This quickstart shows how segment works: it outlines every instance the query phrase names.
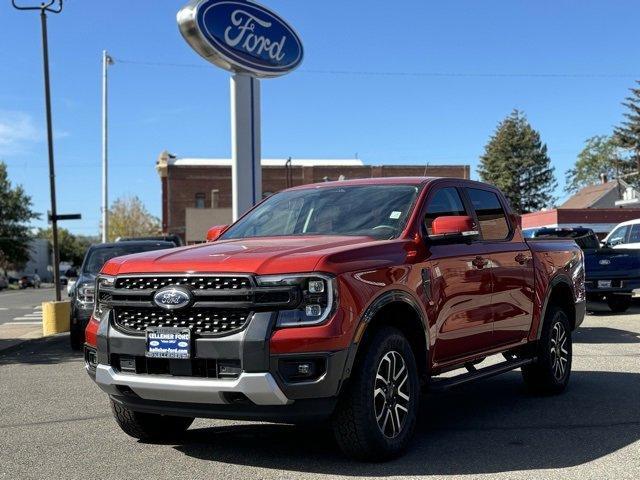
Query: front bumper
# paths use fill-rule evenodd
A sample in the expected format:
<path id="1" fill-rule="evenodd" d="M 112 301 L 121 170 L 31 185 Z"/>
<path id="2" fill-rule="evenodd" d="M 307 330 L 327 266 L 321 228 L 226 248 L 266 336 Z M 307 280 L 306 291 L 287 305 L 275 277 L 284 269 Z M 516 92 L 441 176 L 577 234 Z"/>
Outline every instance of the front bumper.
<path id="1" fill-rule="evenodd" d="M 345 377 L 348 349 L 330 351 L 287 353 L 270 351 L 270 340 L 273 334 L 276 317 L 275 312 L 260 312 L 254 314 L 243 331 L 220 337 L 195 337 L 193 344 L 193 359 L 168 361 L 168 369 L 160 374 L 136 368 L 136 373 L 121 368 L 120 362 L 123 356 L 136 358 L 136 365 L 145 364 L 146 341 L 144 336 L 127 335 L 114 326 L 110 317 L 97 324 L 96 349 L 87 344 L 85 352 L 95 352 L 93 364 L 85 354 L 88 373 L 112 399 L 135 411 L 216 418 L 251 419 L 262 419 L 266 421 L 286 421 L 291 418 L 306 419 L 325 417 L 331 413 Z M 240 367 L 240 372 L 236 378 L 218 378 L 197 376 L 196 364 L 235 360 Z M 303 381 L 287 379 L 282 370 L 293 361 L 314 361 L 318 367 L 318 375 L 312 379 Z"/>
<path id="2" fill-rule="evenodd" d="M 112 367 L 107 365 L 98 365 L 96 369 L 95 380 L 102 390 L 109 394 L 115 396 L 132 393 L 141 398 L 146 400 L 214 404 L 233 404 L 242 395 L 257 405 L 285 405 L 293 402 L 284 395 L 271 373 L 241 373 L 237 379 L 231 380 L 225 380 L 202 378 L 177 377 L 154 375 L 129 374 L 118 372 Z"/>

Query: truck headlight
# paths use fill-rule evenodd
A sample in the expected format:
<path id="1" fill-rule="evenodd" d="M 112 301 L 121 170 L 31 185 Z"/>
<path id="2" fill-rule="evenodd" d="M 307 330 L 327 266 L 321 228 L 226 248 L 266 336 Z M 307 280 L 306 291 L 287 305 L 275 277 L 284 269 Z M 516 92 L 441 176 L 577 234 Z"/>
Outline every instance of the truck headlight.
<path id="1" fill-rule="evenodd" d="M 92 283 L 84 283 L 77 287 L 76 288 L 76 300 L 80 303 L 81 307 L 86 309 L 93 308 L 93 306 L 95 295 L 95 285 Z"/>
<path id="2" fill-rule="evenodd" d="M 296 286 L 300 289 L 301 301 L 297 309 L 283 310 L 278 311 L 277 327 L 288 327 L 316 325 L 324 322 L 334 310 L 337 300 L 337 295 L 334 278 L 324 274 L 311 274 L 273 275 L 257 277 L 257 284 L 261 287 Z"/>
<path id="3" fill-rule="evenodd" d="M 94 304 L 93 316 L 96 321 L 101 321 L 103 317 L 108 311 L 108 303 L 112 297 L 111 290 L 115 284 L 115 277 L 104 275 L 99 275 L 96 279 L 94 291 L 95 291 L 94 296 L 95 299 Z"/>

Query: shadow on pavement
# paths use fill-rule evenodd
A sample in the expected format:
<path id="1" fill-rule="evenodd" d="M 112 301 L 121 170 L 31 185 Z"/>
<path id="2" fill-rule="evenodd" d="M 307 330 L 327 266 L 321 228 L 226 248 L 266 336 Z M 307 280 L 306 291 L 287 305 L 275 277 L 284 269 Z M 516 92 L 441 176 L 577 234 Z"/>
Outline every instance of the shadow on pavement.
<path id="1" fill-rule="evenodd" d="M 282 425 L 249 425 L 207 428 L 188 431 L 181 445 L 174 447 L 185 454 L 199 459 L 286 471 L 305 472 L 351 476 L 362 476 L 474 474 L 570 467 L 594 460 L 640 440 L 640 374 L 605 372 L 573 372 L 570 388 L 563 395 L 552 397 L 534 397 L 525 392 L 518 371 L 444 394 L 428 396 L 423 399 L 421 418 L 414 442 L 406 455 L 394 461 L 381 464 L 355 463 L 341 455 L 329 431 Z"/>
<path id="2" fill-rule="evenodd" d="M 3 351 L 2 348 L 5 344 L 10 344 L 11 340 L 0 340 L 0 365 L 21 363 L 30 364 L 52 364 L 61 363 L 84 357 L 82 353 L 74 351 L 70 348 L 68 334 L 34 340 L 28 340 L 16 346 L 11 347 Z"/>
<path id="3" fill-rule="evenodd" d="M 579 327 L 572 335 L 573 343 L 594 344 L 617 344 L 640 343 L 640 333 L 620 329 L 605 327 Z"/>

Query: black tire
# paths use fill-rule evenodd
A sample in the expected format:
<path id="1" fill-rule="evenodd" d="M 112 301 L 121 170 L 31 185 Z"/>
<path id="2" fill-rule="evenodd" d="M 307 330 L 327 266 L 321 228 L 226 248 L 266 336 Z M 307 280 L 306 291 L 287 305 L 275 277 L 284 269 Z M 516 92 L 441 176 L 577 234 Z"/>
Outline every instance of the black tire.
<path id="1" fill-rule="evenodd" d="M 537 344 L 536 363 L 522 367 L 522 374 L 526 385 L 534 393 L 548 395 L 558 394 L 565 390 L 570 378 L 572 359 L 572 349 L 571 326 L 567 314 L 559 307 L 551 306 L 546 317 L 540 339 Z"/>
<path id="2" fill-rule="evenodd" d="M 632 301 L 631 295 L 612 295 L 607 297 L 607 304 L 612 312 L 617 313 L 622 313 L 628 310 L 631 305 Z"/>
<path id="3" fill-rule="evenodd" d="M 70 346 L 72 350 L 81 350 L 83 347 L 85 339 L 84 331 L 79 323 L 74 325 L 72 322 L 70 329 Z"/>
<path id="4" fill-rule="evenodd" d="M 371 341 L 364 347 L 365 357 L 359 358 L 350 382 L 342 394 L 332 419 L 334 435 L 339 446 L 346 455 L 359 460 L 372 461 L 383 461 L 399 456 L 407 447 L 414 433 L 419 405 L 419 383 L 416 362 L 410 344 L 399 330 L 387 326 L 377 331 Z M 402 375 L 402 364 L 406 371 L 406 375 Z"/>
<path id="5" fill-rule="evenodd" d="M 194 420 L 192 417 L 184 417 L 153 414 L 138 412 L 133 411 L 111 400 L 111 405 L 113 414 L 116 421 L 122 430 L 131 437 L 145 441 L 157 441 L 170 440 L 178 438 L 187 430 Z"/>

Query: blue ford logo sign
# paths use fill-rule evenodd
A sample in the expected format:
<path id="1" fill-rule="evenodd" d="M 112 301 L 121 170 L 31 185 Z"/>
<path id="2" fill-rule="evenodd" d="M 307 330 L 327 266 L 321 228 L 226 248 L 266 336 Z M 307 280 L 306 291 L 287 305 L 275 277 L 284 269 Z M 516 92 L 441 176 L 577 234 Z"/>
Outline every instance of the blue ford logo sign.
<path id="1" fill-rule="evenodd" d="M 269 78 L 285 74 L 296 68 L 303 60 L 303 48 L 300 39 L 292 27 L 272 11 L 256 3 L 245 0 L 194 0 L 180 10 L 177 17 L 181 32 L 189 44 L 204 58 L 220 67 L 235 73 L 244 73 L 257 77 Z"/>
<path id="2" fill-rule="evenodd" d="M 166 287 L 157 291 L 154 295 L 153 300 L 156 305 L 164 309 L 172 310 L 186 307 L 191 303 L 192 295 L 188 289 L 181 287 Z"/>

